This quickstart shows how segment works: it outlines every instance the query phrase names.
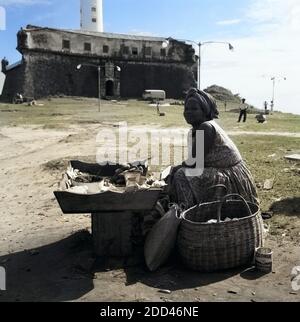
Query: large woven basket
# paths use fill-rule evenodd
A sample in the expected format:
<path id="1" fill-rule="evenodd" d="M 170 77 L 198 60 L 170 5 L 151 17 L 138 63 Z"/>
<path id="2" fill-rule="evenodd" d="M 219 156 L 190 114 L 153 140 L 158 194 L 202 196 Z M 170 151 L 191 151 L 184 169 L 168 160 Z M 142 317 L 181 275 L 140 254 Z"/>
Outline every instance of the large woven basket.
<path id="1" fill-rule="evenodd" d="M 244 198 L 236 194 L 231 194 L 226 196 L 220 201 L 205 203 L 196 206 L 185 211 L 182 215 L 182 220 L 177 241 L 179 253 L 182 260 L 185 265 L 190 268 L 198 271 L 209 272 L 237 267 L 248 264 L 253 260 L 256 248 L 263 246 L 263 223 L 259 208 L 258 206 L 252 203 L 246 202 Z M 218 220 L 216 223 L 206 223 L 212 219 Z M 224 221 L 226 218 L 235 219 L 230 221 Z M 238 200 L 231 199 L 236 196 Z"/>

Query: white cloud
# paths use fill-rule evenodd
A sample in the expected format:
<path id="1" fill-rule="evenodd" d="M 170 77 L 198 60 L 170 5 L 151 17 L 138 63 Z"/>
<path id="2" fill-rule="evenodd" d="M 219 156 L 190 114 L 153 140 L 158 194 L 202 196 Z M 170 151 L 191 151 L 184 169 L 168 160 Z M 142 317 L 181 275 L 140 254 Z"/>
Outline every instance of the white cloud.
<path id="1" fill-rule="evenodd" d="M 256 22 L 264 22 L 277 20 L 281 15 L 286 7 L 286 2 L 290 0 L 285 0 L 284 2 L 281 0 L 253 0 L 249 8 L 247 8 L 247 11 L 246 16 Z"/>
<path id="2" fill-rule="evenodd" d="M 222 85 L 240 93 L 252 103 L 261 108 L 265 100 L 270 101 L 272 96 L 272 87 L 271 76 L 286 76 L 287 80 L 276 84 L 275 99 L 275 105 L 282 110 L 300 114 L 300 93 L 299 89 L 300 79 L 300 66 L 299 62 L 300 52 L 300 0 L 254 0 L 251 7 L 247 11 L 244 18 L 252 20 L 252 35 L 249 37 L 223 40 L 232 42 L 235 48 L 235 52 L 229 52 L 225 46 L 217 45 L 203 46 L 203 50 L 202 87 L 214 84 Z M 269 75 L 268 79 L 261 75 Z"/>
<path id="3" fill-rule="evenodd" d="M 224 25 L 222 26 L 229 25 L 233 25 L 241 23 L 241 19 L 233 19 L 231 20 L 225 20 L 219 21 L 218 20 L 217 25 Z"/>
<path id="4" fill-rule="evenodd" d="M 299 0 L 253 0 L 252 5 L 248 8 L 246 17 L 255 23 L 266 25 L 266 24 L 270 24 L 277 25 L 278 28 L 284 27 L 296 31 L 296 30 L 300 31 L 300 23 L 299 19 L 300 15 L 300 4 Z"/>
<path id="5" fill-rule="evenodd" d="M 50 4 L 50 1 L 48 0 L 0 0 L 0 5 L 6 7 L 14 5 L 28 5 L 45 4 Z"/>

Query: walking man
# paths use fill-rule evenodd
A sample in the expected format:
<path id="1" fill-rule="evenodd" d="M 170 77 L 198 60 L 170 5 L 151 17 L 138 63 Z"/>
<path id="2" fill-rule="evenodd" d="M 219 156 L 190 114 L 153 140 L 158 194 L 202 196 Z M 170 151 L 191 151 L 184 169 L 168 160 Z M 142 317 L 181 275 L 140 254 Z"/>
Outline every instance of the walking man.
<path id="1" fill-rule="evenodd" d="M 242 99 L 242 103 L 240 107 L 240 113 L 238 122 L 240 123 L 243 117 L 243 122 L 246 122 L 247 120 L 247 113 L 248 107 L 246 103 L 245 104 L 246 100 L 244 99 Z"/>
<path id="2" fill-rule="evenodd" d="M 266 116 L 268 113 L 268 103 L 266 100 L 264 103 L 265 113 Z"/>

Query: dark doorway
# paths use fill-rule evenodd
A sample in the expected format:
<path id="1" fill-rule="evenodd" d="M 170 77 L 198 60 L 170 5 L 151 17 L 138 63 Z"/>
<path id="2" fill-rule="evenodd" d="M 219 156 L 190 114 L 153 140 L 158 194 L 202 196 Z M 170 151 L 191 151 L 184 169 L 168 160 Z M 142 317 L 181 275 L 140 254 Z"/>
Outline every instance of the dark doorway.
<path id="1" fill-rule="evenodd" d="M 106 83 L 106 96 L 110 96 L 110 97 L 114 96 L 114 82 L 110 80 L 109 79 Z"/>

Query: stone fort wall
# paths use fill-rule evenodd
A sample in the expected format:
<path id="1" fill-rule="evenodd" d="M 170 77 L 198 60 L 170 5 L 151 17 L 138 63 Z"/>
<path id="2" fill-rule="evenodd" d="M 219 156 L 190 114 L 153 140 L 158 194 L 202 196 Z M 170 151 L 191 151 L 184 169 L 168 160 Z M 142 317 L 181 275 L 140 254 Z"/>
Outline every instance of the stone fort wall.
<path id="1" fill-rule="evenodd" d="M 140 97 L 145 89 L 165 89 L 168 98 L 178 98 L 183 97 L 183 92 L 192 86 L 196 86 L 193 70 L 196 64 L 193 46 L 171 39 L 167 47 L 163 46 L 165 39 L 157 37 L 146 37 L 101 33 L 86 33 L 28 26 L 27 29 L 22 29 L 18 34 L 18 49 L 22 54 L 22 63 L 14 68 L 5 71 L 6 78 L 2 94 L 2 99 L 9 99 L 18 91 L 25 96 L 37 98 L 60 94 L 64 95 L 94 97 L 98 97 L 98 70 L 92 66 L 84 66 L 85 64 L 101 66 L 101 95 L 129 98 Z M 80 64 L 84 65 L 79 71 L 75 68 Z"/>

